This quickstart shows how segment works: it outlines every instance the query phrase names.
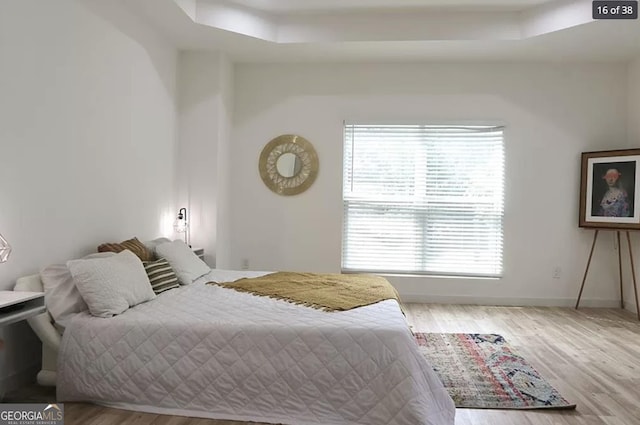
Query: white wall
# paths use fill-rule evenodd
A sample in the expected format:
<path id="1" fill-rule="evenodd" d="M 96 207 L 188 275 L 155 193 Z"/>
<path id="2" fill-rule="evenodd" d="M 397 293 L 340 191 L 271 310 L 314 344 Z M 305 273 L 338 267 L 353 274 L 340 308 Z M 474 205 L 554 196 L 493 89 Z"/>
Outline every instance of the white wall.
<path id="1" fill-rule="evenodd" d="M 231 180 L 231 166 L 232 120 L 234 100 L 234 69 L 232 64 L 224 55 L 221 59 L 220 74 L 221 87 L 220 94 L 221 107 L 218 117 L 218 136 L 219 140 L 218 147 L 217 177 L 218 187 L 217 206 L 216 257 L 215 265 L 219 268 L 230 268 L 231 260 L 231 242 L 232 238 L 231 221 L 231 195 L 233 184 Z"/>
<path id="2" fill-rule="evenodd" d="M 626 144 L 626 66 L 613 64 L 458 64 L 237 65 L 231 170 L 232 266 L 238 269 L 247 258 L 252 269 L 297 270 L 336 272 L 340 271 L 342 211 L 342 120 L 361 122 L 387 120 L 425 122 L 493 120 L 506 123 L 506 175 L 504 261 L 504 278 L 496 280 L 412 277 L 389 277 L 406 300 L 551 305 L 574 304 L 594 232 L 577 227 L 578 209 L 580 152 L 621 147 Z M 298 133 L 313 142 L 321 160 L 318 179 L 308 191 L 295 197 L 281 197 L 269 191 L 261 181 L 257 168 L 260 151 L 271 138 L 286 133 Z M 598 244 L 584 297 L 584 305 L 617 306 L 617 270 L 612 233 L 606 231 Z M 551 278 L 555 266 L 562 269 L 561 279 Z"/>
<path id="3" fill-rule="evenodd" d="M 630 63 L 628 69 L 628 112 L 627 117 L 628 139 L 628 148 L 636 148 L 640 147 L 640 57 Z M 625 292 L 625 304 L 627 308 L 635 313 L 636 311 L 635 296 L 630 269 L 626 266 L 624 276 L 624 280 L 626 284 L 624 288 Z M 636 242 L 633 246 L 635 260 L 636 276 L 640 278 L 640 261 L 638 261 L 638 254 L 640 254 L 640 241 L 636 232 L 632 232 L 632 236 Z M 625 253 L 624 248 L 625 244 L 623 244 L 623 253 Z"/>
<path id="4" fill-rule="evenodd" d="M 185 206 L 189 210 L 191 246 L 205 249 L 205 258 L 209 264 L 222 268 L 228 264 L 229 252 L 229 149 L 233 87 L 233 68 L 224 54 L 207 52 L 181 52 L 179 58 L 179 120 L 178 193 L 179 207 Z"/>
<path id="5" fill-rule="evenodd" d="M 634 61 L 630 63 L 628 71 L 628 124 L 630 145 L 635 147 L 640 146 L 640 57 Z"/>
<path id="6" fill-rule="evenodd" d="M 94 251 L 99 243 L 137 236 L 144 240 L 162 235 L 171 236 L 175 206 L 174 197 L 176 120 L 175 91 L 176 50 L 123 10 L 115 2 L 7 0 L 0 2 L 0 179 L 0 231 L 13 246 L 13 253 L 8 262 L 0 266 L 0 287 L 12 290 L 16 277 L 37 272 L 48 264 L 67 260 Z M 39 344 L 25 322 L 4 329 L 5 350 L 0 353 L 0 377 L 8 388 L 33 372 L 39 360 Z"/>

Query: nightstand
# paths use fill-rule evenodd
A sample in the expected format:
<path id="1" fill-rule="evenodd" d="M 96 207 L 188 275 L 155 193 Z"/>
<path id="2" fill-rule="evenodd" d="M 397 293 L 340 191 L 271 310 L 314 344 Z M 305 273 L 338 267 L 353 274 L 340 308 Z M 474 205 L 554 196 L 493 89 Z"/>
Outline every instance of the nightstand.
<path id="1" fill-rule="evenodd" d="M 44 303 L 44 293 L 40 292 L 4 291 L 0 291 L 0 326 L 5 326 L 23 320 L 30 318 L 45 312 L 46 310 Z"/>
<path id="2" fill-rule="evenodd" d="M 203 261 L 204 261 L 204 249 L 202 248 L 192 248 L 193 252 Z"/>

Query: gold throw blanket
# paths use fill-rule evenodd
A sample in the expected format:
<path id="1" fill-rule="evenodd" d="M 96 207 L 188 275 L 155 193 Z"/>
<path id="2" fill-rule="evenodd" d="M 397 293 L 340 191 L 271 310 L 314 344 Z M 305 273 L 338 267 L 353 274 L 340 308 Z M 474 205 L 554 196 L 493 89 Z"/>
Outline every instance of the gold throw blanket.
<path id="1" fill-rule="evenodd" d="M 394 287 L 384 278 L 377 276 L 361 274 L 324 274 L 285 272 L 278 272 L 255 278 L 245 278 L 229 283 L 212 283 L 239 291 L 283 300 L 327 311 L 344 311 L 376 303 L 388 299 L 394 299 L 400 303 L 398 294 Z"/>

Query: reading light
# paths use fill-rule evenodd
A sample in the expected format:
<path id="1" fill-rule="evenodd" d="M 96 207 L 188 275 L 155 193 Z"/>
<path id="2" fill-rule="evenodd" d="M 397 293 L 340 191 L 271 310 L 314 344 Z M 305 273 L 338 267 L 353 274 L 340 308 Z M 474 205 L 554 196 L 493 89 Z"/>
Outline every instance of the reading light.
<path id="1" fill-rule="evenodd" d="M 7 261 L 10 255 L 11 251 L 11 247 L 4 237 L 0 234 L 0 263 L 3 263 Z"/>
<path id="2" fill-rule="evenodd" d="M 187 212 L 187 208 L 180 208 L 179 212 L 176 219 L 174 223 L 174 228 L 176 232 L 180 233 L 184 233 L 184 238 L 185 244 L 189 245 L 188 242 L 188 229 Z"/>

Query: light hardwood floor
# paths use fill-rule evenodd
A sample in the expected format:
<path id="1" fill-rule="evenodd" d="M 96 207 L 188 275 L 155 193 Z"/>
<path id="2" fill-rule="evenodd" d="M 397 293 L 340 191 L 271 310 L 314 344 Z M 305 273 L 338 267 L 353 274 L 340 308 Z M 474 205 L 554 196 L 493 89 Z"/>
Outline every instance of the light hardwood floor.
<path id="1" fill-rule="evenodd" d="M 457 409 L 456 425 L 640 425 L 640 324 L 632 314 L 614 309 L 582 309 L 578 311 L 564 308 L 496 307 L 407 304 L 405 310 L 415 332 L 499 333 L 568 399 L 578 404 L 576 411 L 510 411 Z M 137 413 L 78 403 L 65 403 L 65 424 L 70 425 L 136 424 L 141 425 L 238 425 L 243 423 Z"/>

